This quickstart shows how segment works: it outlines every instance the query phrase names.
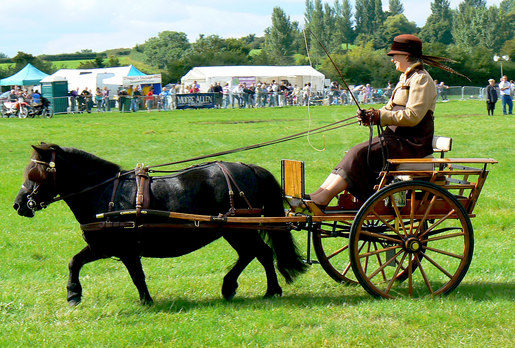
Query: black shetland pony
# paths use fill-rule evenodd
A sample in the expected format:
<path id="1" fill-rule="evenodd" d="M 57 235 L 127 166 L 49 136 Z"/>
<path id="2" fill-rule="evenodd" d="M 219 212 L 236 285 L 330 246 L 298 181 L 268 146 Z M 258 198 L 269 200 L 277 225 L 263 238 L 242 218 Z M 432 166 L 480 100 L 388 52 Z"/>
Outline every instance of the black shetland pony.
<path id="1" fill-rule="evenodd" d="M 268 230 L 238 229 L 225 227 L 201 229 L 189 224 L 180 225 L 181 221 L 176 221 L 175 227 L 167 229 L 148 229 L 128 230 L 123 228 L 99 231 L 83 232 L 87 246 L 74 256 L 69 264 L 69 278 L 67 286 L 67 299 L 70 305 L 78 305 L 83 294 L 78 274 L 84 264 L 103 258 L 117 257 L 124 263 L 137 289 L 142 303 L 151 303 L 152 299 L 148 291 L 140 257 L 177 257 L 194 251 L 222 237 L 238 252 L 238 260 L 224 278 L 221 292 L 225 299 L 232 300 L 238 286 L 237 279 L 249 263 L 256 257 L 263 266 L 268 280 L 265 297 L 283 294 L 274 267 L 274 255 L 277 261 L 277 268 L 288 283 L 307 269 L 297 250 L 290 232 L 286 230 Z M 110 179 L 123 172 L 117 165 L 80 150 L 46 144 L 34 147 L 34 152 L 25 173 L 25 181 L 15 200 L 14 209 L 22 216 L 33 217 L 35 211 L 45 207 L 59 196 L 67 203 L 81 225 L 98 221 L 95 215 L 108 211 L 108 205 L 112 199 L 114 182 Z M 189 168 L 172 175 L 152 178 L 150 189 L 150 209 L 215 216 L 230 209 L 228 185 L 220 167 L 215 163 L 208 163 Z M 255 165 L 223 162 L 254 208 L 262 208 L 264 216 L 284 216 L 282 193 L 277 181 L 268 171 Z M 136 184 L 134 173 L 122 176 L 115 193 L 114 210 L 135 209 Z M 248 208 L 242 198 L 235 196 L 234 203 L 235 208 Z"/>

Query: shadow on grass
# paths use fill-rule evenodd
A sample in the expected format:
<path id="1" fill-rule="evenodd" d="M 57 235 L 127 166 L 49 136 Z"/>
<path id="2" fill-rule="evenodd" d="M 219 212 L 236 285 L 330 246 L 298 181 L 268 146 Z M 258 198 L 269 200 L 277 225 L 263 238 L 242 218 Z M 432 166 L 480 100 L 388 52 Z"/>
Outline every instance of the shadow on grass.
<path id="1" fill-rule="evenodd" d="M 149 309 L 158 312 L 187 312 L 198 308 L 221 307 L 240 309 L 252 309 L 256 310 L 269 308 L 271 305 L 275 308 L 284 308 L 297 307 L 301 308 L 308 307 L 343 306 L 350 307 L 380 301 L 394 301 L 396 300 L 376 299 L 364 292 L 361 294 L 343 294 L 340 292 L 333 295 L 321 294 L 312 294 L 307 293 L 298 295 L 288 295 L 267 299 L 260 297 L 237 297 L 231 301 L 227 301 L 222 298 L 214 298 L 198 301 L 183 297 L 179 297 L 171 299 L 157 299 Z M 508 300 L 513 301 L 515 298 L 515 283 L 511 282 L 502 283 L 490 282 L 483 282 L 479 283 L 463 283 L 448 296 L 437 296 L 434 300 L 446 299 L 450 302 L 458 300 L 470 299 L 477 302 L 486 301 Z"/>
<path id="2" fill-rule="evenodd" d="M 275 308 L 286 308 L 297 307 L 301 308 L 310 307 L 341 306 L 355 306 L 367 302 L 375 301 L 374 299 L 366 294 L 348 296 L 343 294 L 327 295 L 317 295 L 311 296 L 307 294 L 295 295 L 278 297 L 265 299 L 262 297 L 242 297 L 227 301 L 222 298 L 215 298 L 197 301 L 182 297 L 171 299 L 158 299 L 149 309 L 158 312 L 186 312 L 199 308 L 220 307 L 231 308 L 240 310 L 248 309 L 257 310 L 270 308 L 272 306 Z"/>
<path id="3" fill-rule="evenodd" d="M 515 282 L 506 282 L 502 283 L 498 282 L 490 282 L 468 283 L 463 282 L 449 295 L 455 298 L 461 298 L 463 297 L 472 299 L 476 301 L 506 300 L 515 301 Z"/>

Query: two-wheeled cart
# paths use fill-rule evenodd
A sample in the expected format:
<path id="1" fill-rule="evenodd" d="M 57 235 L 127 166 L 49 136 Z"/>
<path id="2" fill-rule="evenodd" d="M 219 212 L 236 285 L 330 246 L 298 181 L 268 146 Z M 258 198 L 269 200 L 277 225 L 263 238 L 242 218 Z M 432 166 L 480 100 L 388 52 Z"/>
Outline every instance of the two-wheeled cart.
<path id="1" fill-rule="evenodd" d="M 216 228 L 221 225 L 241 229 L 259 229 L 302 230 L 307 231 L 307 262 L 311 264 L 311 244 L 321 266 L 335 281 L 347 283 L 358 283 L 373 296 L 389 298 L 447 294 L 457 287 L 464 277 L 471 262 L 474 246 L 473 230 L 470 218 L 475 217 L 473 211 L 488 174 L 487 165 L 498 162 L 490 158 L 444 158 L 443 154 L 451 149 L 452 139 L 443 137 L 434 137 L 433 146 L 441 154 L 441 158 L 388 159 L 390 170 L 382 171 L 374 194 L 364 202 L 358 202 L 348 191 L 339 195 L 337 204 L 322 210 L 314 203 L 305 199 L 304 163 L 300 161 L 282 160 L 282 185 L 286 200 L 291 204 L 284 216 L 266 217 L 258 213 L 254 216 L 237 216 L 225 215 L 213 216 L 141 209 L 126 211 L 117 211 L 97 215 L 99 219 L 122 216 L 131 221 L 131 216 L 158 217 L 161 223 L 141 223 L 141 228 L 164 228 L 187 224 L 195 228 Z M 124 222 L 124 227 L 139 227 L 133 222 Z M 171 222 L 163 222 L 163 217 Z"/>

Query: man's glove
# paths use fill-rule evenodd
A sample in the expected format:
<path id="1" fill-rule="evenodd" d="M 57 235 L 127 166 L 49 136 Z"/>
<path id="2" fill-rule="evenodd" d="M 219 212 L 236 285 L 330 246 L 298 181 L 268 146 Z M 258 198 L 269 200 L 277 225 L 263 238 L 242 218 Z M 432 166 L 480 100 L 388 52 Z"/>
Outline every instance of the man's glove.
<path id="1" fill-rule="evenodd" d="M 358 120 L 362 125 L 366 126 L 380 124 L 380 110 L 377 110 L 373 108 L 371 108 L 367 110 L 358 110 L 357 112 L 357 116 Z"/>

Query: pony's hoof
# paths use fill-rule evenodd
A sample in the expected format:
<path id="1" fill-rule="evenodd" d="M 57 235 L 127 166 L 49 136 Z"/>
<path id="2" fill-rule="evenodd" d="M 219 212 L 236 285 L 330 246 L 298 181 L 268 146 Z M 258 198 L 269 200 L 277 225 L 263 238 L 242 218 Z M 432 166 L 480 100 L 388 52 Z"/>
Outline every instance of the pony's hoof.
<path id="1" fill-rule="evenodd" d="M 277 297 L 281 297 L 282 295 L 282 288 L 281 290 L 280 288 L 275 290 L 269 291 L 268 290 L 264 296 L 265 299 Z"/>
<path id="2" fill-rule="evenodd" d="M 224 282 L 223 286 L 222 287 L 222 294 L 225 300 L 230 301 L 233 299 L 236 294 L 236 291 L 238 287 L 238 286 L 237 282 L 236 284 L 227 285 L 229 284 Z"/>
<path id="3" fill-rule="evenodd" d="M 232 301 L 236 294 L 235 290 L 234 292 L 233 292 L 230 294 L 223 294 L 224 299 L 227 301 Z"/>
<path id="4" fill-rule="evenodd" d="M 68 300 L 68 304 L 70 307 L 74 307 L 78 306 L 81 302 L 81 299 L 79 298 L 75 299 L 70 299 Z"/>
<path id="5" fill-rule="evenodd" d="M 145 306 L 149 306 L 153 305 L 153 299 L 151 298 L 147 298 L 149 299 L 140 299 L 140 304 Z"/>

